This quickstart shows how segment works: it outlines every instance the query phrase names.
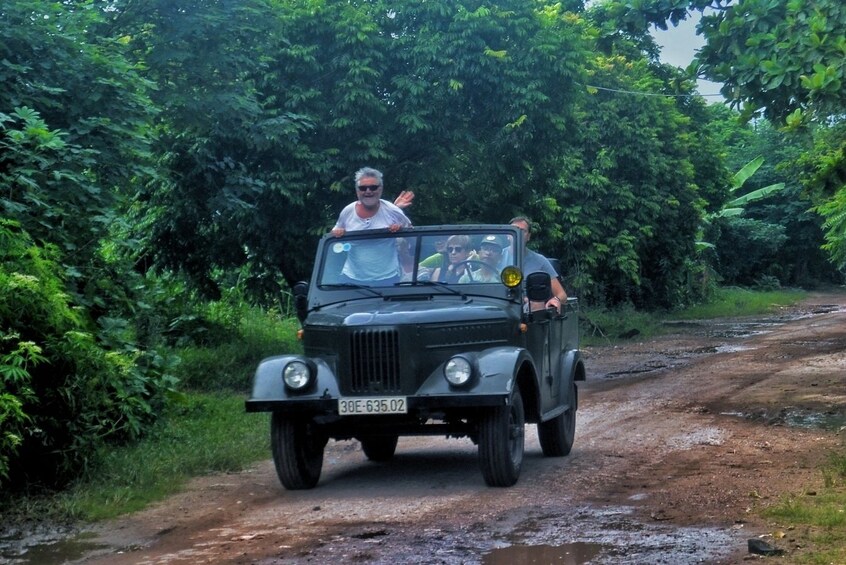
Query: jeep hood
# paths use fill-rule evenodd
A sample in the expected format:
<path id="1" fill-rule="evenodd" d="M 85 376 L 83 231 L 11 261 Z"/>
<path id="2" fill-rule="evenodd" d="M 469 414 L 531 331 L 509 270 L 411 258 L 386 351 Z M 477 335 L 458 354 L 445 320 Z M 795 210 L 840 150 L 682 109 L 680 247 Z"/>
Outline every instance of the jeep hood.
<path id="1" fill-rule="evenodd" d="M 362 308 L 362 301 L 356 301 L 353 309 L 350 304 L 342 304 L 323 307 L 308 314 L 305 325 L 336 326 L 400 325 L 482 321 L 506 321 L 509 317 L 501 306 L 480 303 L 470 304 L 445 304 L 441 307 L 434 307 L 430 302 L 394 301 L 377 300 L 373 302 L 370 308 Z"/>

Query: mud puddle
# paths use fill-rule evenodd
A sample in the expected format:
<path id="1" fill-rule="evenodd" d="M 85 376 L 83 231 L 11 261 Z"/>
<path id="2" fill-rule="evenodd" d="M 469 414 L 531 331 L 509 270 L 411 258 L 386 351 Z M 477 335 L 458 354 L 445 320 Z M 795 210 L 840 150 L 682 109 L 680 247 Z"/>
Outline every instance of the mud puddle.
<path id="1" fill-rule="evenodd" d="M 610 370 L 598 376 L 602 378 L 615 378 L 653 373 L 679 368 L 704 355 L 739 353 L 756 348 L 738 342 L 748 338 L 768 334 L 778 327 L 792 321 L 799 320 L 823 313 L 828 313 L 843 310 L 839 305 L 815 305 L 807 310 L 776 316 L 746 321 L 740 320 L 695 320 L 665 321 L 664 325 L 681 334 L 703 338 L 713 342 L 707 345 L 698 344 L 673 350 L 648 352 L 648 357 L 627 367 Z M 814 342 L 806 344 L 809 348 L 819 348 L 820 344 Z"/>
<path id="2" fill-rule="evenodd" d="M 706 337 L 731 339 L 748 337 L 765 334 L 774 328 L 789 322 L 804 319 L 823 314 L 846 312 L 842 305 L 835 304 L 822 304 L 818 305 L 810 305 L 801 310 L 774 316 L 746 321 L 742 320 L 694 320 L 664 321 L 665 326 L 682 331 L 686 334 Z"/>
<path id="3" fill-rule="evenodd" d="M 546 565 L 552 563 L 564 565 L 580 565 L 588 563 L 600 554 L 605 547 L 601 544 L 581 542 L 576 542 L 557 546 L 544 545 L 534 546 L 520 546 L 516 545 L 494 550 L 484 556 L 481 562 L 485 565 L 511 565 L 515 563 Z"/>
<path id="4" fill-rule="evenodd" d="M 676 525 L 662 525 L 658 519 L 653 523 L 643 523 L 636 515 L 633 507 L 600 507 L 562 508 L 561 511 L 530 518 L 519 524 L 505 537 L 511 545 L 493 550 L 483 556 L 481 564 L 525 563 L 563 563 L 570 565 L 589 563 L 616 564 L 643 564 L 668 563 L 680 565 L 712 561 L 723 557 L 743 543 L 741 528 L 680 528 Z"/>
<path id="5" fill-rule="evenodd" d="M 751 412 L 729 411 L 720 413 L 721 415 L 734 417 L 768 425 L 812 429 L 818 429 L 830 431 L 841 431 L 846 430 L 846 412 L 837 410 L 817 411 L 804 408 L 792 408 L 788 407 L 775 411 L 762 410 Z"/>
<path id="6" fill-rule="evenodd" d="M 598 564 L 653 565 L 659 563 L 679 565 L 718 561 L 747 544 L 741 528 L 682 527 L 654 518 L 654 523 L 644 523 L 636 514 L 635 508 L 626 506 L 604 507 L 560 505 L 554 508 L 534 509 L 514 513 L 521 516 L 501 516 L 492 522 L 431 527 L 425 529 L 380 527 L 378 537 L 361 535 L 353 530 L 336 533 L 318 547 L 313 547 L 296 555 L 282 555 L 257 562 L 264 564 L 322 563 L 335 561 L 390 565 L 418 564 L 424 554 L 427 562 L 449 565 L 495 565 L 560 563 L 566 565 Z"/>
<path id="7" fill-rule="evenodd" d="M 51 528 L 45 525 L 36 533 L 13 530 L 0 533 L 0 564 L 7 565 L 40 565 L 70 563 L 80 560 L 95 551 L 104 547 L 95 541 L 97 534 L 90 532 L 80 532 L 63 528 Z"/>

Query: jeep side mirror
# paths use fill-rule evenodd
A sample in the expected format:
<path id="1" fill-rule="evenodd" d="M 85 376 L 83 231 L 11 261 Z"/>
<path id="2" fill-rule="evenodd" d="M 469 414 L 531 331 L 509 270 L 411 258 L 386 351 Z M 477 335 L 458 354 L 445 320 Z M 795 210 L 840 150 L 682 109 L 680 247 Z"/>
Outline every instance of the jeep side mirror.
<path id="1" fill-rule="evenodd" d="M 545 302 L 551 298 L 552 294 L 550 277 L 546 272 L 538 271 L 528 275 L 526 279 L 526 290 L 528 299 L 533 302 Z"/>
<path id="2" fill-rule="evenodd" d="M 308 308 L 308 294 L 309 284 L 304 281 L 300 281 L 293 286 L 294 305 L 297 317 L 302 322 L 305 320 Z"/>

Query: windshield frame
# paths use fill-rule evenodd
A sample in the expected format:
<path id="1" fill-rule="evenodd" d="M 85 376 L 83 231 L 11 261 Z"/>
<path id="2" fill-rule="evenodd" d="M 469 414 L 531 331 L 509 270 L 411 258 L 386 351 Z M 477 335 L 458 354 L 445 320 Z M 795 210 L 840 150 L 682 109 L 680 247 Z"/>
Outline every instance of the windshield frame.
<path id="1" fill-rule="evenodd" d="M 412 227 L 393 232 L 387 229 L 365 230 L 350 232 L 338 238 L 327 233 L 320 241 L 314 265 L 309 294 L 315 298 L 315 304 L 358 298 L 390 297 L 425 294 L 429 295 L 484 296 L 513 299 L 521 292 L 520 285 L 513 289 L 506 287 L 499 278 L 503 267 L 521 265 L 523 252 L 522 231 L 511 225 L 473 224 Z M 477 255 L 469 260 L 481 263 L 478 249 L 484 237 L 493 235 L 502 243 L 509 245 L 510 249 L 505 248 L 498 266 L 498 273 L 485 276 L 484 280 L 457 282 L 436 282 L 426 278 L 421 263 L 432 259 L 437 253 L 434 242 L 438 240 L 444 241 L 452 235 L 469 237 L 471 245 Z M 396 241 L 401 238 L 408 242 L 412 261 L 410 271 L 385 279 L 351 278 L 343 273 L 354 273 L 354 269 L 347 269 L 347 261 L 356 245 L 363 246 L 370 242 L 374 243 L 373 250 L 391 240 Z M 441 265 L 449 261 L 447 253 L 442 255 Z M 393 267 L 385 264 L 385 273 Z M 384 265 L 378 264 L 373 269 L 382 269 Z M 399 251 L 395 263 L 399 267 Z M 434 270 L 429 272 L 430 278 Z"/>

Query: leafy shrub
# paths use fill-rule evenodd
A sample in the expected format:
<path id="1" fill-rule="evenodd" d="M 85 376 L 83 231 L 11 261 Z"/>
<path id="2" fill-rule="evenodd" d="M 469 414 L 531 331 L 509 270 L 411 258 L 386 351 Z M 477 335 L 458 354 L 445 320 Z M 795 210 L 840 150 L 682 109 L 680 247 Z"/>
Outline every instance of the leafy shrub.
<path id="1" fill-rule="evenodd" d="M 268 312 L 256 307 L 241 306 L 235 329 L 225 339 L 213 345 L 198 344 L 182 347 L 177 351 L 181 361 L 176 371 L 181 383 L 189 389 L 203 391 L 233 390 L 242 392 L 247 391 L 252 379 L 252 372 L 263 357 L 301 351 L 301 347 L 295 338 L 298 325 L 296 318 L 285 318 L 273 312 Z M 209 303 L 210 310 L 215 311 L 225 307 L 219 303 Z"/>
<path id="2" fill-rule="evenodd" d="M 127 325 L 115 323 L 98 328 L 66 291 L 57 250 L 49 245 L 39 246 L 14 222 L 1 220 L 0 227 L 0 374 L 3 378 L 0 396 L 0 480 L 63 482 L 82 470 L 96 449 L 105 442 L 138 438 L 155 419 L 175 381 L 166 371 L 167 362 L 155 352 L 139 350 L 128 338 Z"/>

